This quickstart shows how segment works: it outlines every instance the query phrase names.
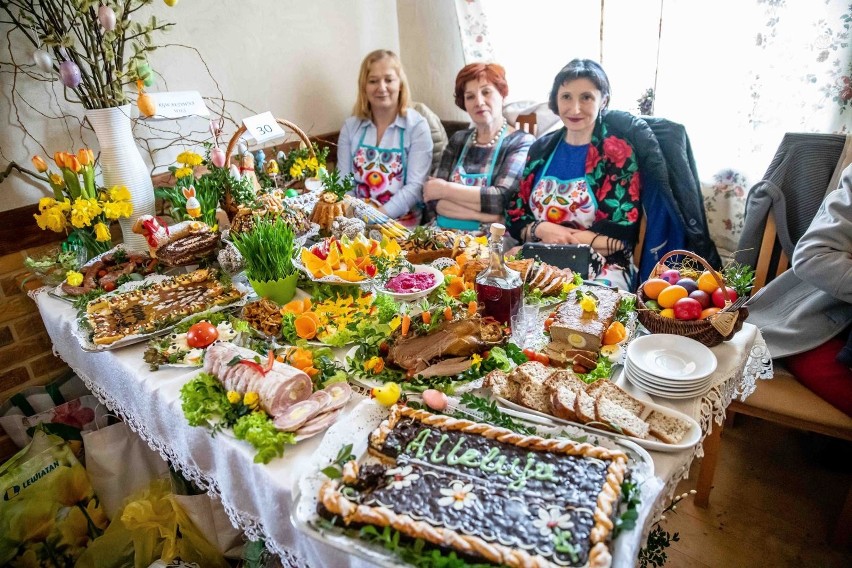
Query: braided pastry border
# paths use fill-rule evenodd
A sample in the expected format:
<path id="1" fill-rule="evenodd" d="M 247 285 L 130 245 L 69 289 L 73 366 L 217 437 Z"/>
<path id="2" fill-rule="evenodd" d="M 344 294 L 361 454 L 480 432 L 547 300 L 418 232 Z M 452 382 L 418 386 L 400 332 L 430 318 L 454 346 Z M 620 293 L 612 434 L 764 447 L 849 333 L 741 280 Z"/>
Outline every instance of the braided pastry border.
<path id="1" fill-rule="evenodd" d="M 375 449 L 382 445 L 401 418 L 408 417 L 427 425 L 446 430 L 464 432 L 534 450 L 611 460 L 603 487 L 598 495 L 593 516 L 595 523 L 590 532 L 589 568 L 608 568 L 613 561 L 606 542 L 614 526 L 612 517 L 627 469 L 627 455 L 619 450 L 611 450 L 587 443 L 522 435 L 507 429 L 416 409 L 401 405 L 392 407 L 389 417 L 381 423 L 371 435 L 369 444 Z M 489 543 L 476 536 L 460 535 L 456 531 L 432 526 L 422 521 L 416 521 L 405 515 L 399 515 L 384 507 L 371 507 L 353 503 L 337 492 L 338 481 L 328 481 L 320 489 L 320 499 L 328 510 L 341 516 L 347 525 L 351 522 L 373 524 L 379 526 L 391 526 L 402 533 L 468 554 L 477 554 L 492 562 L 505 564 L 514 568 L 549 568 L 559 566 L 542 557 L 495 543 Z"/>

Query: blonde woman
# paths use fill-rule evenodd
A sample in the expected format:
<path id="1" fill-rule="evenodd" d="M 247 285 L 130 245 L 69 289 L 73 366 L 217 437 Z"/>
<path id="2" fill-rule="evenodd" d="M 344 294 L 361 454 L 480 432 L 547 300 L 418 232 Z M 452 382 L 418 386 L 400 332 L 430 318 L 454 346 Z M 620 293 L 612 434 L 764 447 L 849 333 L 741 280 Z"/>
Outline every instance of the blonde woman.
<path id="1" fill-rule="evenodd" d="M 353 173 L 357 184 L 356 193 L 358 197 L 371 199 L 380 205 L 380 210 L 410 226 L 419 224 L 423 185 L 431 167 L 432 139 L 428 124 L 421 114 L 408 107 L 410 94 L 407 80 L 398 56 L 387 49 L 370 52 L 363 60 L 359 74 L 357 99 L 352 117 L 346 120 L 341 130 L 338 143 L 338 169 L 342 175 Z"/>

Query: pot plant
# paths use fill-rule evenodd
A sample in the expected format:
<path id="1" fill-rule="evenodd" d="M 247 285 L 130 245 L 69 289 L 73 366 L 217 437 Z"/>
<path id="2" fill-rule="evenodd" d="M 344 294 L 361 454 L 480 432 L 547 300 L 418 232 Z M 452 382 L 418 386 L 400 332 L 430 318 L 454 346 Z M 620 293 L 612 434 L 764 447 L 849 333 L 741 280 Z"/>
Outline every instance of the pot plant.
<path id="1" fill-rule="evenodd" d="M 281 305 L 292 299 L 295 294 L 298 275 L 293 264 L 294 236 L 293 230 L 281 217 L 274 219 L 259 218 L 250 231 L 232 235 L 233 243 L 243 258 L 247 276 L 252 287 L 259 296 L 269 299 Z"/>
<path id="2" fill-rule="evenodd" d="M 124 186 L 130 191 L 133 208 L 133 216 L 119 220 L 127 249 L 148 250 L 144 238 L 131 231 L 137 216 L 155 213 L 153 187 L 149 171 L 142 158 L 132 133 L 130 104 L 125 88 L 137 82 L 150 86 L 154 75 L 147 61 L 147 54 L 157 48 L 152 43 L 152 34 L 168 29 L 172 24 L 159 21 L 153 16 L 146 22 L 139 22 L 137 11 L 155 0 L 42 0 L 38 1 L 10 0 L 0 6 L 13 30 L 34 47 L 33 60 L 37 68 L 32 70 L 15 65 L 14 74 L 20 73 L 37 80 L 61 82 L 66 100 L 82 104 L 85 109 L 86 118 L 96 134 L 100 149 L 99 163 L 105 187 Z"/>

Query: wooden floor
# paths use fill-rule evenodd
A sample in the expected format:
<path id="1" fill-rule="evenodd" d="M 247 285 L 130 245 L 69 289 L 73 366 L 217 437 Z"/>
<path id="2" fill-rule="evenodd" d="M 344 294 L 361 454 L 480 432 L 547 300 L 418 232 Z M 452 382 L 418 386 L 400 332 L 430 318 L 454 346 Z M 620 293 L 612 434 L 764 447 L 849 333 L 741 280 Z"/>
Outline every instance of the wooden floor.
<path id="1" fill-rule="evenodd" d="M 852 480 L 852 444 L 782 427 L 750 417 L 738 416 L 734 426 L 724 430 L 721 455 L 708 510 L 696 507 L 691 496 L 680 503 L 674 513 L 669 512 L 663 526 L 667 531 L 680 533 L 681 540 L 670 546 L 666 568 L 807 567 L 852 567 L 852 550 L 843 550 L 829 546 L 826 536 L 832 529 Z M 680 484 L 678 494 L 695 488 L 698 470 L 696 461 L 688 478 Z"/>

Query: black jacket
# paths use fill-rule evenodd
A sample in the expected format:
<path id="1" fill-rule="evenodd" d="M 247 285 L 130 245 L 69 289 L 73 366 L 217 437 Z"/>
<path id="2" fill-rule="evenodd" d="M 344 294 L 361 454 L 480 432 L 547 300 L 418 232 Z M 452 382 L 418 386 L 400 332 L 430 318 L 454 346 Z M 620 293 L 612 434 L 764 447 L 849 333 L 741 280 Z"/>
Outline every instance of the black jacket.
<path id="1" fill-rule="evenodd" d="M 682 125 L 662 118 L 652 117 L 639 118 L 625 111 L 604 111 L 603 115 L 610 132 L 627 140 L 636 151 L 642 178 L 643 206 L 647 219 L 646 233 L 643 248 L 640 270 L 640 280 L 644 280 L 662 255 L 673 249 L 684 248 L 698 254 L 715 267 L 721 267 L 721 260 L 715 245 L 710 237 L 697 170 L 688 137 Z"/>

